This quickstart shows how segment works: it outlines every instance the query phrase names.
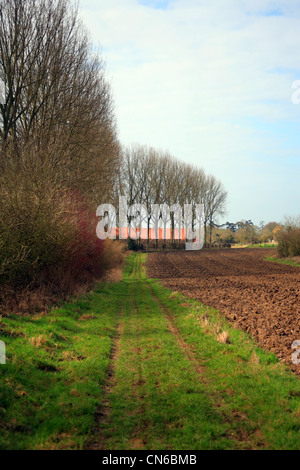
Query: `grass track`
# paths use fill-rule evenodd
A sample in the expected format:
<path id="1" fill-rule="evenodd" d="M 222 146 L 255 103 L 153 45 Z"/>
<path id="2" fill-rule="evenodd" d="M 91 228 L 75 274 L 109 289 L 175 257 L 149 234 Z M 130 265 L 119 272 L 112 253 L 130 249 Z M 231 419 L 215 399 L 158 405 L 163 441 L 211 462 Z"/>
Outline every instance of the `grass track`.
<path id="1" fill-rule="evenodd" d="M 8 361 L 6 366 L 0 365 L 0 412 L 1 416 L 0 448 L 141 449 L 157 450 L 236 449 L 300 449 L 300 382 L 274 355 L 260 350 L 252 339 L 243 332 L 235 330 L 215 311 L 162 287 L 157 280 L 147 279 L 144 266 L 146 255 L 134 254 L 127 259 L 122 282 L 112 285 L 103 285 L 81 300 L 54 310 L 49 315 L 32 318 L 11 317 L 3 319 L 0 331 L 0 338 L 6 337 Z M 230 343 L 222 344 L 217 339 L 224 330 L 228 333 Z M 30 341 L 42 335 L 44 340 Z"/>
<path id="2" fill-rule="evenodd" d="M 269 261 L 282 264 L 293 266 L 300 267 L 300 263 L 292 258 L 280 258 L 282 259 L 275 257 L 266 257 L 266 260 Z"/>

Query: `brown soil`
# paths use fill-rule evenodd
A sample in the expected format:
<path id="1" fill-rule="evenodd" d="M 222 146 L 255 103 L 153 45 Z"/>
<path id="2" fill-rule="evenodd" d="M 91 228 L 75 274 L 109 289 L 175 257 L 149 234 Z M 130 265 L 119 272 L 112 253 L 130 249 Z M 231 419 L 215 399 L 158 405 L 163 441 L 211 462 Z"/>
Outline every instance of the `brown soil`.
<path id="1" fill-rule="evenodd" d="M 103 388 L 104 392 L 104 398 L 102 404 L 95 414 L 95 423 L 91 439 L 84 450 L 105 450 L 106 446 L 106 435 L 104 434 L 102 429 L 104 425 L 107 426 L 110 421 L 111 410 L 110 395 L 116 382 L 115 373 L 116 365 L 120 355 L 120 341 L 123 334 L 123 329 L 124 325 L 122 320 L 123 312 L 120 312 L 120 320 L 117 329 L 117 334 L 112 345 L 110 361 L 106 381 Z"/>
<path id="2" fill-rule="evenodd" d="M 300 375 L 300 366 L 292 364 L 291 357 L 294 351 L 291 346 L 295 340 L 300 340 L 300 268 L 263 260 L 268 256 L 276 256 L 276 250 L 270 249 L 228 249 L 226 250 L 203 250 L 191 252 L 153 253 L 148 255 L 147 268 L 147 275 L 152 278 L 159 278 L 165 286 L 173 290 L 182 292 L 186 296 L 200 300 L 203 304 L 216 308 L 228 318 L 235 326 L 248 332 L 255 338 L 260 346 L 275 353 L 280 360 L 290 365 L 292 369 Z"/>

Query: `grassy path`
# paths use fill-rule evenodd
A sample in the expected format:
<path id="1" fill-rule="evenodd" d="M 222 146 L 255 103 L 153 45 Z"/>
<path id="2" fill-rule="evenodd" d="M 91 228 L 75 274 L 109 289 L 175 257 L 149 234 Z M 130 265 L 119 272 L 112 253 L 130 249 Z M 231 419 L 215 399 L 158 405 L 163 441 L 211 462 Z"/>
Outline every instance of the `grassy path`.
<path id="1" fill-rule="evenodd" d="M 112 285 L 101 285 L 92 293 L 49 314 L 23 319 L 16 317 L 4 318 L 0 324 L 0 339 L 5 338 L 8 358 L 6 366 L 0 364 L 0 448 L 48 448 L 178 450 L 217 449 L 300 449 L 300 381 L 271 354 L 260 350 L 249 336 L 243 332 L 235 330 L 215 311 L 162 287 L 159 282 L 146 277 L 144 265 L 146 255 L 134 254 L 127 259 L 122 282 Z"/>
<path id="2" fill-rule="evenodd" d="M 200 305 L 162 288 L 157 281 L 147 279 L 142 264 L 144 257 L 138 254 L 131 258 L 123 283 L 127 284 L 128 292 L 125 300 L 122 333 L 118 341 L 118 353 L 114 359 L 114 379 L 107 393 L 110 405 L 109 417 L 98 423 L 98 431 L 93 440 L 94 448 L 105 449 L 227 449 L 291 448 L 300 448 L 299 428 L 300 394 L 299 380 L 291 376 L 273 355 L 261 351 L 246 334 L 232 330 L 217 313 Z M 217 342 L 216 335 L 226 329 L 231 339 L 229 344 Z"/>

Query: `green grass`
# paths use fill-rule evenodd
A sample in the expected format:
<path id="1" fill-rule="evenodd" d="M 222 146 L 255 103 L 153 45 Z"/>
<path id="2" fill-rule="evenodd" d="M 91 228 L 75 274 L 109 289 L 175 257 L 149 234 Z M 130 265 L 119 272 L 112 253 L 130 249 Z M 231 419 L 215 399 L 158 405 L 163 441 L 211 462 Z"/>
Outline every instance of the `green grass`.
<path id="1" fill-rule="evenodd" d="M 292 259 L 288 258 L 282 258 L 266 257 L 265 259 L 268 261 L 270 261 L 282 264 L 293 266 L 300 267 L 300 263 Z"/>
<path id="2" fill-rule="evenodd" d="M 246 248 L 277 248 L 278 246 L 278 244 L 271 244 L 265 243 L 261 243 L 259 244 L 251 244 L 245 247 Z"/>
<path id="3" fill-rule="evenodd" d="M 236 439 L 237 435 L 244 436 L 240 444 L 233 442 L 233 448 L 299 449 L 300 445 L 300 384 L 299 379 L 292 375 L 283 364 L 279 363 L 275 355 L 259 348 L 251 337 L 244 332 L 236 330 L 215 310 L 203 307 L 200 303 L 188 301 L 193 304 L 188 309 L 189 314 L 182 315 L 182 301 L 186 301 L 181 294 L 174 298 L 168 299 L 163 289 L 158 283 L 155 288 L 173 313 L 177 327 L 181 332 L 185 340 L 194 350 L 198 361 L 205 366 L 205 376 L 207 381 L 206 392 L 215 403 L 222 403 L 219 410 L 226 420 L 231 423 L 230 431 Z M 230 344 L 222 344 L 217 341 L 218 334 L 224 331 L 229 334 Z"/>
<path id="4" fill-rule="evenodd" d="M 52 310 L 48 315 L 30 316 L 26 317 L 14 316 L 3 318 L 0 324 L 0 337 L 6 344 L 7 364 L 0 367 L 0 449 L 69 448 L 80 448 L 85 444 L 86 436 L 94 422 L 94 413 L 102 398 L 102 385 L 105 379 L 108 366 L 112 341 L 115 334 L 116 318 L 118 311 L 118 297 L 121 287 L 102 285 L 94 292 L 77 301 L 65 305 L 61 308 Z"/>
<path id="5" fill-rule="evenodd" d="M 300 381 L 286 366 L 278 362 L 276 356 L 259 348 L 248 334 L 234 329 L 216 311 L 164 288 L 158 280 L 147 279 L 144 266 L 146 255 L 132 254 L 126 261 L 123 280 L 116 284 L 101 284 L 93 293 L 42 316 L 2 318 L 0 337 L 6 344 L 8 361 L 6 365 L 0 365 L 0 449 L 83 449 L 92 441 L 107 450 L 121 449 L 184 450 L 211 449 L 300 449 Z M 218 335 L 223 331 L 228 331 L 230 343 L 224 345 L 218 341 Z M 94 431 L 94 413 L 102 409 L 102 418 Z M 111 363 L 109 379 L 107 370 Z"/>

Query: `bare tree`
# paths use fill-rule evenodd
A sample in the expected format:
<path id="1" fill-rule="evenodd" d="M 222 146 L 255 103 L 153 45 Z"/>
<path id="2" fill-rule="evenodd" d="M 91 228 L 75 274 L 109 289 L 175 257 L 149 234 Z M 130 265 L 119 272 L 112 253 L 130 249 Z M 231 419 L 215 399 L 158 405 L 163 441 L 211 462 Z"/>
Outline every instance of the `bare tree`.
<path id="1" fill-rule="evenodd" d="M 140 203 L 144 205 L 148 212 L 147 228 L 149 237 L 151 222 L 157 228 L 160 222 L 163 226 L 165 239 L 167 226 L 171 225 L 171 240 L 175 242 L 175 227 L 178 227 L 178 239 L 181 239 L 181 228 L 184 224 L 184 213 L 178 209 L 186 204 L 192 204 L 192 229 L 200 223 L 205 225 L 205 242 L 207 237 L 207 225 L 210 229 L 210 234 L 216 218 L 225 214 L 225 209 L 227 194 L 221 182 L 211 175 L 206 175 L 203 169 L 182 162 L 166 152 L 149 147 L 136 144 L 126 148 L 123 161 L 123 184 L 122 189 L 128 200 L 128 204 Z M 196 208 L 198 204 L 204 204 L 204 220 L 198 221 Z M 156 238 L 158 234 L 156 229 Z"/>
<path id="2" fill-rule="evenodd" d="M 203 196 L 204 198 L 204 208 L 205 214 L 204 218 L 205 234 L 205 243 L 207 240 L 207 225 L 209 225 L 210 240 L 210 244 L 211 242 L 212 230 L 214 223 L 215 218 L 225 215 L 226 211 L 226 205 L 227 193 L 224 188 L 221 182 L 211 175 L 209 175 L 206 180 L 205 191 Z"/>
<path id="3" fill-rule="evenodd" d="M 38 153 L 40 157 L 51 159 L 57 172 L 66 183 L 96 197 L 112 191 L 113 181 L 120 161 L 120 148 L 117 137 L 110 88 L 105 79 L 105 67 L 100 55 L 91 55 L 91 45 L 88 35 L 78 18 L 77 6 L 73 6 L 69 0 L 1 0 L 0 5 L 0 79 L 5 83 L 5 98 L 0 106 L 0 136 L 3 150 L 2 161 L 10 155 L 20 158 L 25 146 L 32 152 Z M 10 153 L 6 150 L 10 146 Z"/>

